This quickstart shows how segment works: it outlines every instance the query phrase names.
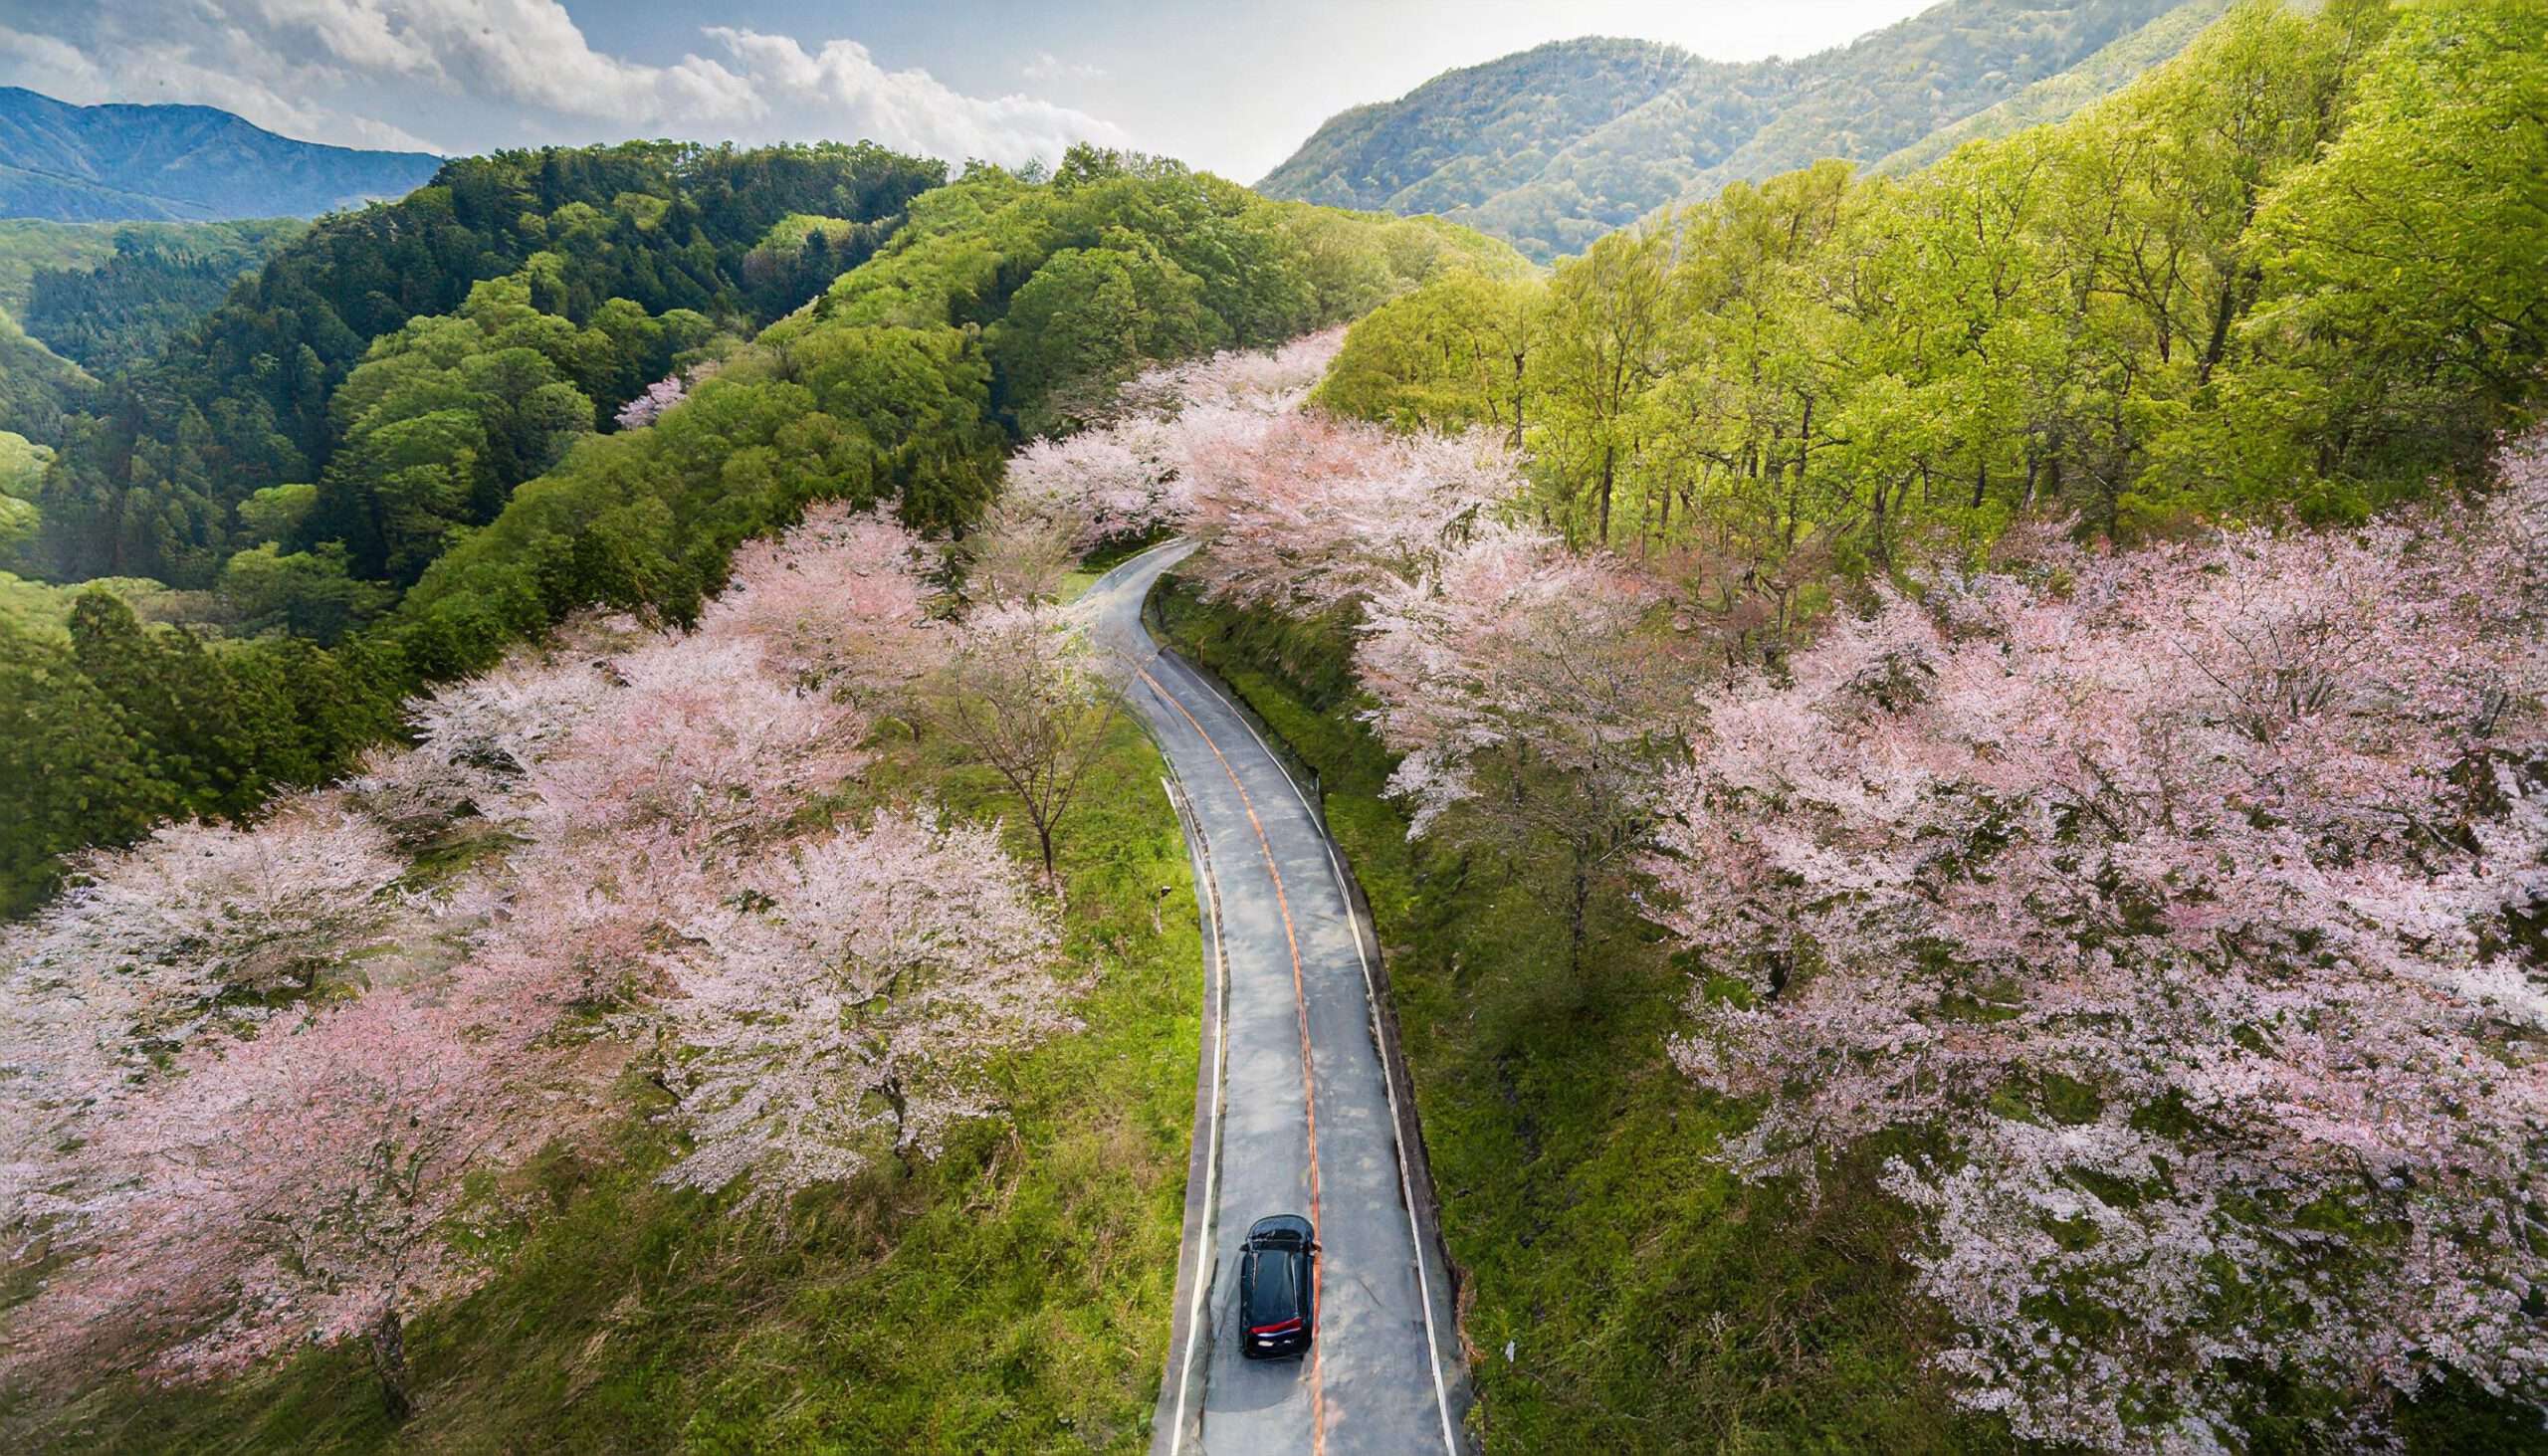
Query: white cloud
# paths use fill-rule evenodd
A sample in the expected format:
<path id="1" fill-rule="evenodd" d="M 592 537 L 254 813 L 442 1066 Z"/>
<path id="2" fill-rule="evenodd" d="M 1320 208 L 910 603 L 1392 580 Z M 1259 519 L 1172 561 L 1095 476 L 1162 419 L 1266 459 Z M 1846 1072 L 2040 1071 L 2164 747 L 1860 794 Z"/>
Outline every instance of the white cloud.
<path id="1" fill-rule="evenodd" d="M 105 75 L 74 46 L 49 36 L 34 35 L 0 25 L 0 56 L 17 58 L 19 68 L 50 80 L 50 86 L 42 89 L 61 100 L 87 104 L 104 100 Z"/>
<path id="2" fill-rule="evenodd" d="M 1093 64 L 1064 62 L 1050 52 L 1042 52 L 1020 68 L 1020 76 L 1029 82 L 1042 83 L 1064 80 L 1084 81 L 1105 79 L 1110 73 L 1104 68 Z"/>
<path id="3" fill-rule="evenodd" d="M 416 147 L 418 139 L 375 115 L 384 87 L 465 104 L 472 133 L 444 151 L 551 138 L 600 139 L 657 135 L 748 141 L 859 137 L 957 160 L 975 156 L 1009 164 L 1054 155 L 1075 139 L 1125 144 L 1123 130 L 1084 112 L 1024 95 L 982 98 L 957 93 L 923 70 L 888 71 L 857 41 L 833 40 L 811 50 L 790 37 L 717 25 L 702 30 L 706 51 L 661 66 L 595 50 L 558 0 L 199 0 L 182 7 L 160 0 L 100 0 L 28 23 L 45 33 L 0 32 L 0 78 L 72 100 L 187 101 L 229 107 L 270 128 L 317 140 Z"/>

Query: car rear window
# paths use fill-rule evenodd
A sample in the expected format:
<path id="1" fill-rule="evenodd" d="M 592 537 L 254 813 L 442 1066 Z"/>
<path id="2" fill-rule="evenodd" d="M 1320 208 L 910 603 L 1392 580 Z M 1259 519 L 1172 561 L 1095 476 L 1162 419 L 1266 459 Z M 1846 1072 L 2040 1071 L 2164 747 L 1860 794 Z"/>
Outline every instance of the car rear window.
<path id="1" fill-rule="evenodd" d="M 1258 1252 L 1249 1315 L 1251 1324 L 1290 1318 L 1298 1312 L 1293 1307 L 1293 1255 L 1279 1251 Z"/>

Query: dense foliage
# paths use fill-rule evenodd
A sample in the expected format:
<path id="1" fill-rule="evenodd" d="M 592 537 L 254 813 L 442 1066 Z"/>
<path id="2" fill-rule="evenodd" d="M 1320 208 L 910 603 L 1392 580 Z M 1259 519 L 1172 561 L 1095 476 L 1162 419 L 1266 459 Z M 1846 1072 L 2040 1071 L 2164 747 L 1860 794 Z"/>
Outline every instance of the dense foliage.
<path id="1" fill-rule="evenodd" d="M 330 397 L 375 341 L 417 318 L 460 309 L 477 283 L 523 270 L 543 252 L 557 261 L 531 274 L 532 308 L 582 328 L 607 312 L 634 310 L 651 318 L 685 309 L 747 325 L 743 260 L 785 216 L 810 212 L 858 221 L 886 218 L 944 175 L 942 167 L 861 144 L 735 151 L 669 143 L 631 143 L 615 147 L 513 152 L 452 162 L 405 200 L 327 219 L 281 253 L 154 362 L 114 382 L 96 419 L 82 426 L 45 493 L 47 520 L 37 562 L 56 575 L 142 574 L 188 586 L 208 583 L 233 551 L 258 543 L 234 512 L 256 490 L 320 479 L 342 442 Z M 642 356 L 620 361 L 635 385 L 661 370 Z"/>
<path id="2" fill-rule="evenodd" d="M 97 380 L 80 366 L 48 349 L 41 341 L 29 336 L 14 316 L 0 311 L 0 421 L 12 432 L 52 446 L 69 438 L 82 411 L 91 407 L 98 388 Z"/>
<path id="3" fill-rule="evenodd" d="M 1437 212 L 1511 242 L 1537 260 L 1578 251 L 1599 236 L 1677 202 L 1710 196 L 1729 181 L 1763 178 L 1833 156 L 1871 163 L 1965 117 L 2059 78 L 2068 105 L 2038 100 L 2039 119 L 2063 113 L 2181 48 L 2221 0 L 2077 0 L 2053 5 L 2017 0 L 1954 0 L 1840 48 L 1796 61 L 1711 63 L 1664 46 L 1596 39 L 1559 43 L 1439 77 L 1394 103 L 1362 106 L 1333 118 L 1262 183 L 1270 194 L 1408 213 Z"/>
<path id="4" fill-rule="evenodd" d="M 2126 34 L 2069 69 L 2036 82 L 2001 102 L 1936 130 L 1872 163 L 1867 170 L 1898 175 L 1927 166 L 1970 140 L 2005 136 L 2031 126 L 2058 121 L 2126 87 L 2138 76 L 2180 53 L 2207 27 L 2229 9 L 2233 0 L 2188 0 L 2144 26 Z"/>
<path id="5" fill-rule="evenodd" d="M 78 230 L 111 238 L 111 253 L 100 260 L 76 258 L 42 261 L 31 274 L 21 316 L 30 332 L 98 376 L 106 378 L 154 357 L 175 333 L 218 307 L 240 276 L 257 268 L 272 252 L 304 234 L 307 226 L 295 218 L 264 221 Z"/>
<path id="6" fill-rule="evenodd" d="M 296 220 L 207 223 L 69 224 L 22 218 L 0 218 L 0 429 L 60 444 L 78 415 L 96 404 L 96 380 L 154 350 L 167 334 L 217 304 L 236 275 L 304 227 Z M 30 301 L 38 277 L 49 280 L 45 323 L 25 331 L 17 320 L 39 315 Z M 0 560 L 16 560 L 15 539 L 0 539 Z"/>
<path id="7" fill-rule="evenodd" d="M 1226 181 L 1162 160 L 1079 150 L 1048 180 L 984 170 L 916 203 L 906 227 L 877 263 L 843 277 L 811 313 L 770 331 L 777 343 L 827 322 L 980 328 L 996 401 L 1026 436 L 1062 432 L 1104 411 L 1119 386 L 1148 363 L 1236 347 L 1263 347 L 1354 316 L 1455 265 L 1502 275 L 1522 271 L 1511 252 L 1473 233 L 1429 219 L 1397 220 L 1267 201 Z"/>
<path id="8" fill-rule="evenodd" d="M 1608 237 L 1541 288 L 1447 280 L 1388 305 L 1355 330 L 1320 399 L 1347 412 L 1406 423 L 1505 430 L 1530 453 L 1539 514 L 1575 541 L 1675 554 L 1733 616 L 1779 628 L 1825 567 L 1880 568 L 1932 544 L 1983 543 L 2028 508 L 2077 513 L 2083 532 L 2128 540 L 2168 534 L 2202 519 L 2348 520 L 2453 471 L 2472 478 L 2490 443 L 2535 393 L 2548 335 L 2538 179 L 2548 167 L 2538 12 L 2495 3 L 2353 5 L 2305 17 L 2265 4 L 2241 5 L 2177 61 L 2063 124 L 1974 145 L 1909 180 L 1856 180 L 1837 162 L 1729 190 L 1659 230 Z"/>

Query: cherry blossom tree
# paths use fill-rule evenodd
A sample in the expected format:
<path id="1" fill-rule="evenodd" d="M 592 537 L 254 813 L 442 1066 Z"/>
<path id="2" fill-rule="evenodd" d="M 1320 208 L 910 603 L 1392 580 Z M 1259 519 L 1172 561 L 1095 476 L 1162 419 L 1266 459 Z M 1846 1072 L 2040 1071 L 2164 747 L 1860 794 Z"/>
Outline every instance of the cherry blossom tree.
<path id="1" fill-rule="evenodd" d="M 1092 768 L 1102 756 L 1121 711 L 1120 670 L 1050 608 L 1014 603 L 998 603 L 977 609 L 963 625 L 949 664 L 928 686 L 926 700 L 932 725 L 972 758 L 995 771 L 1019 802 L 1037 836 L 1046 885 L 1059 888 L 1054 839 Z"/>
<path id="2" fill-rule="evenodd" d="M 1939 1150 L 1893 1160 L 1886 1182 L 1928 1220 L 1921 1281 L 1961 1331 L 1941 1363 L 2022 1437 L 2123 1449 L 2236 1445 L 2241 1384 L 2261 1369 L 2357 1396 L 2350 1440 L 2374 1437 L 2386 1402 L 2450 1373 L 2548 1407 L 2548 1350 L 2530 1308 L 2548 1278 L 2541 1153 L 2548 1150 L 2548 1004 L 2530 932 L 2548 895 L 2548 725 L 2542 724 L 2548 476 L 2535 452 L 2516 455 L 2490 504 L 2340 535 L 2236 535 L 2104 558 L 2045 543 L 2003 573 L 1932 581 L 1922 603 L 1888 595 L 1872 618 L 1840 621 L 1783 675 L 1756 673 L 1710 703 L 1653 871 L 1674 896 L 1665 921 L 1745 994 L 1697 997 L 1679 1061 L 1703 1085 L 1765 1102 L 1761 1123 L 1725 1151 L 1753 1174 L 1805 1173 L 1832 1149 L 1889 1127 L 1934 1130 Z"/>
<path id="3" fill-rule="evenodd" d="M 678 404 L 686 397 L 687 389 L 681 377 L 675 374 L 648 385 L 644 391 L 616 411 L 615 420 L 622 431 L 648 427 L 666 411 Z"/>
<path id="4" fill-rule="evenodd" d="M 996 503 L 958 548 L 965 568 L 963 593 L 973 603 L 1057 601 L 1068 574 L 1084 555 L 1081 527 L 1068 516 L 1049 514 L 1012 501 Z"/>
<path id="5" fill-rule="evenodd" d="M 606 639 L 637 634 L 636 624 L 622 617 L 570 623 L 552 643 L 522 649 L 481 677 L 446 684 L 407 705 L 413 746 L 373 749 L 345 785 L 354 802 L 404 843 L 415 846 L 439 837 L 461 817 L 508 818 L 528 769 L 564 742 L 570 730 L 614 691 L 612 680 L 594 665 Z"/>
<path id="6" fill-rule="evenodd" d="M 643 392 L 623 406 L 614 416 L 621 430 L 639 429 L 652 424 L 665 412 L 685 400 L 690 390 L 716 374 L 719 366 L 713 360 L 670 375 L 647 386 Z"/>
<path id="7" fill-rule="evenodd" d="M 1267 352 L 1227 351 L 1183 364 L 1154 368 L 1122 387 L 1111 418 L 1068 437 L 1036 439 L 1010 459 L 995 521 L 1002 538 L 999 560 L 1014 560 L 1009 543 L 1059 534 L 1079 556 L 1105 545 L 1184 528 L 1196 510 L 1192 483 L 1232 451 L 1254 450 L 1296 412 L 1342 344 L 1342 329 L 1330 329 Z"/>
<path id="8" fill-rule="evenodd" d="M 749 638 L 763 645 L 773 663 L 816 687 L 837 689 L 863 701 L 901 690 L 938 663 L 945 634 L 934 629 L 928 574 L 937 567 L 936 553 L 880 506 L 864 513 L 836 503 L 815 506 L 795 528 L 773 539 L 748 543 L 737 551 L 730 587 L 704 611 L 699 632 L 710 639 Z"/>
<path id="9" fill-rule="evenodd" d="M 1342 349 L 1347 329 L 1341 325 L 1299 337 L 1275 349 L 1259 351 L 1225 350 L 1200 359 L 1154 367 L 1122 387 L 1121 404 L 1134 411 L 1169 415 L 1195 405 L 1239 406 L 1272 416 L 1296 411 Z"/>
<path id="10" fill-rule="evenodd" d="M 54 1241 L 79 1252 L 13 1320 L 13 1363 L 24 1366 L 100 1357 L 111 1337 L 139 1331 L 159 1337 L 151 1367 L 172 1374 L 230 1373 L 305 1340 L 366 1339 L 389 1414 L 402 1419 L 409 1407 L 403 1324 L 414 1307 L 462 1291 L 485 1274 L 443 1233 L 468 1198 L 467 1175 L 518 1137 L 517 1108 L 497 1064 L 506 1043 L 471 1020 L 467 1008 L 383 989 L 239 1041 L 190 1049 L 163 1084 L 97 1125 L 71 1161 L 76 1192 L 55 1207 Z"/>
<path id="11" fill-rule="evenodd" d="M 865 829 L 824 835 L 745 873 L 749 894 L 729 897 L 687 926 L 692 951 L 680 958 L 664 1015 L 665 1083 L 679 1099 L 673 1115 L 690 1137 L 690 1149 L 663 1180 L 714 1191 L 747 1178 L 750 1204 L 855 1175 L 884 1144 L 901 1153 L 935 1153 L 951 1126 L 993 1109 L 979 1070 L 986 1058 L 1074 1025 L 1061 1010 L 1068 993 L 1050 974 L 1057 930 L 991 827 L 948 823 L 926 811 L 879 813 Z"/>
<path id="12" fill-rule="evenodd" d="M 864 715 L 830 695 L 803 690 L 770 671 L 763 647 L 754 640 L 705 632 L 659 640 L 610 662 L 620 687 L 571 728 L 563 742 L 534 761 L 524 775 L 522 820 L 541 835 L 555 838 L 662 823 L 702 837 L 780 824 L 815 793 L 829 790 L 866 763 Z"/>
<path id="13" fill-rule="evenodd" d="M 1687 670 L 1669 640 L 1649 623 L 1663 597 L 1653 583 L 1610 557 L 1579 555 L 1544 532 L 1489 522 L 1441 553 L 1433 568 L 1413 579 L 1388 578 L 1366 603 L 1355 667 L 1376 706 L 1365 715 L 1399 760 L 1387 792 L 1411 805 L 1410 835 L 1456 831 L 1464 838 L 1528 850 L 1542 842 L 1558 846 L 1559 899 L 1570 933 L 1570 960 L 1579 970 L 1592 899 L 1602 878 L 1643 849 L 1652 822 L 1657 776 L 1689 698 Z M 1478 813 L 1454 813 L 1484 796 Z"/>
<path id="14" fill-rule="evenodd" d="M 1207 547 L 1184 568 L 1210 595 L 1312 614 L 1342 606 L 1391 582 L 1415 579 L 1470 523 L 1514 499 L 1521 489 L 1517 459 L 1501 442 L 1482 432 L 1462 436 L 1396 435 L 1373 425 L 1312 414 L 1286 416 L 1269 427 L 1226 414 L 1197 416 L 1189 448 L 1194 533 Z"/>
<path id="15" fill-rule="evenodd" d="M 1084 553 L 1110 541 L 1139 538 L 1178 524 L 1191 508 L 1182 488 L 1179 429 L 1166 418 L 1145 414 L 1059 439 L 1039 438 L 1020 450 L 1008 462 L 1004 499 L 1012 511 L 1028 512 L 1068 529 L 1075 549 Z"/>
<path id="16" fill-rule="evenodd" d="M 74 866 L 72 889 L 0 939 L 0 1160 L 15 1171 L 0 1177 L 9 1208 L 22 1211 L 49 1186 L 43 1154 L 88 1117 L 126 1096 L 170 1052 L 214 1031 L 245 1032 L 379 947 L 408 916 L 392 886 L 406 868 L 380 829 L 328 796 L 294 802 L 251 828 L 172 823 L 131 849 L 92 853 Z"/>

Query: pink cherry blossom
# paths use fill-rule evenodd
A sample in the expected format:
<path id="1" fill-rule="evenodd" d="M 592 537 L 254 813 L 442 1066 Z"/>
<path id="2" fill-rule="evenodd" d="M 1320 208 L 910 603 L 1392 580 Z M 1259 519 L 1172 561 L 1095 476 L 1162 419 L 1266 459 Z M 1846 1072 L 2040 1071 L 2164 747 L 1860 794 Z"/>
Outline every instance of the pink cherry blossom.
<path id="1" fill-rule="evenodd" d="M 1693 755 L 1672 780 L 1656 876 L 1671 898 L 1656 914 L 1749 997 L 1697 997 L 1678 1059 L 1704 1085 L 1766 1102 L 1763 1119 L 1726 1153 L 1754 1174 L 1810 1173 L 1831 1150 L 1886 1128 L 1938 1129 L 1947 1140 L 1935 1156 L 1897 1159 L 1887 1182 L 1929 1219 L 1921 1281 L 1962 1332 L 1942 1363 L 2024 1438 L 2123 1448 L 2235 1444 L 2241 1383 L 2260 1367 L 2335 1387 L 2413 1393 L 2446 1370 L 2532 1401 L 2548 1395 L 2548 1349 L 2527 1309 L 2543 1279 L 2540 1156 L 2548 1127 L 2540 974 L 2516 928 L 2548 898 L 2548 725 L 2541 716 L 2548 471 L 2517 455 L 2492 502 L 2337 535 L 2247 533 L 2106 557 L 2023 540 L 2003 572 L 1929 582 L 1922 602 L 1891 594 L 1794 659 L 1705 699 Z"/>
<path id="2" fill-rule="evenodd" d="M 834 502 L 814 507 L 799 525 L 779 537 L 747 543 L 737 551 L 730 586 L 704 612 L 699 632 L 705 637 L 746 639 L 762 643 L 774 663 L 814 685 L 869 698 L 905 687 L 941 659 L 945 643 L 932 618 L 928 575 L 937 568 L 937 554 L 881 507 L 863 513 Z"/>
<path id="3" fill-rule="evenodd" d="M 730 896 L 685 927 L 692 951 L 678 958 L 661 1032 L 671 1050 L 663 1072 L 692 1146 L 664 1180 L 714 1190 L 747 1178 L 754 1202 L 852 1176 L 883 1149 L 934 1153 L 951 1127 L 995 1106 L 981 1069 L 987 1058 L 1073 1025 L 1060 1009 L 1067 995 L 1051 974 L 1056 929 L 990 827 L 945 823 L 924 812 L 879 814 L 865 829 L 816 838 L 745 873 L 748 895 Z"/>

